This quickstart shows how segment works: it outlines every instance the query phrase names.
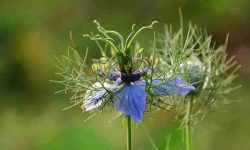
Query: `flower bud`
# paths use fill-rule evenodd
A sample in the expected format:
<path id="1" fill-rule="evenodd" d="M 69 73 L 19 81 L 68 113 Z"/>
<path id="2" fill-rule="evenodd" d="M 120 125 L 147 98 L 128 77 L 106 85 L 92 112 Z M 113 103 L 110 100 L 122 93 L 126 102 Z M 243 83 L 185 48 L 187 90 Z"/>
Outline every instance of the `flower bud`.
<path id="1" fill-rule="evenodd" d="M 198 57 L 194 56 L 195 57 L 191 57 L 186 63 L 180 65 L 180 71 L 183 75 L 184 78 L 195 87 L 195 92 L 199 92 L 202 88 L 204 83 L 205 77 L 205 68 L 204 66 Z"/>

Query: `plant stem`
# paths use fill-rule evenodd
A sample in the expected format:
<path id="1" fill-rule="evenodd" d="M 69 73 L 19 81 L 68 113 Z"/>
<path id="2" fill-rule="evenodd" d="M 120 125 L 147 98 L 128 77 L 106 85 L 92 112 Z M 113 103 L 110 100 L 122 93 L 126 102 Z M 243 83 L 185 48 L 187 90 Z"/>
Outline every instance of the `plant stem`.
<path id="1" fill-rule="evenodd" d="M 188 103 L 186 111 L 186 115 L 185 130 L 185 136 L 186 150 L 192 150 L 192 139 L 191 124 L 191 119 L 192 111 L 194 96 L 192 96 L 190 100 L 189 102 L 188 100 Z"/>
<path id="2" fill-rule="evenodd" d="M 127 150 L 132 150 L 131 136 L 131 118 L 128 114 L 127 119 Z"/>

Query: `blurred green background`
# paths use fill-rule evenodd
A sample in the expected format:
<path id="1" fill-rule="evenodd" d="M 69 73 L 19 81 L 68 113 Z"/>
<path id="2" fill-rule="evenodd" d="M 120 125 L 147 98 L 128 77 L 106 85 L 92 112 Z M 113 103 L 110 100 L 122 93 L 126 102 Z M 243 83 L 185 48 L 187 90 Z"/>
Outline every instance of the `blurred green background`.
<path id="1" fill-rule="evenodd" d="M 55 69 L 55 55 L 59 55 L 66 51 L 67 46 L 70 42 L 69 31 L 72 31 L 80 52 L 84 52 L 88 45 L 90 49 L 89 62 L 93 58 L 97 58 L 99 53 L 93 42 L 82 38 L 82 34 L 95 31 L 94 19 L 100 21 L 103 26 L 128 34 L 133 23 L 140 25 L 146 25 L 155 20 L 160 21 L 156 28 L 162 31 L 164 23 L 172 23 L 177 26 L 179 22 L 178 7 L 182 8 L 185 23 L 191 21 L 199 26 L 206 27 L 208 31 L 219 44 L 223 43 L 227 33 L 230 33 L 228 53 L 235 56 L 242 67 L 239 73 L 240 75 L 236 82 L 244 86 L 230 95 L 233 100 L 241 100 L 241 102 L 229 104 L 218 108 L 209 113 L 205 120 L 200 123 L 195 130 L 194 137 L 194 149 L 199 150 L 250 150 L 250 144 L 250 102 L 248 98 L 250 85 L 250 15 L 250 0 L 209 0 L 205 1 L 197 0 L 159 0 L 155 1 L 145 0 L 130 0 L 124 1 L 110 0 L 0 0 L 0 150 L 13 150 L 56 149 L 60 150 L 89 149 L 94 150 L 125 149 L 126 141 L 126 131 L 121 118 L 111 121 L 116 113 L 106 113 L 98 115 L 86 123 L 82 122 L 91 114 L 82 113 L 82 109 L 78 106 L 66 111 L 61 110 L 70 104 L 64 94 L 55 94 L 53 93 L 63 87 L 50 82 L 48 80 L 58 78 L 54 75 Z M 171 146 L 172 150 L 180 149 L 182 139 L 180 131 L 176 130 L 178 122 L 171 119 L 174 114 L 163 112 L 158 112 L 153 114 L 145 115 L 145 122 L 133 129 L 133 147 L 138 150 L 153 149 L 146 136 L 143 126 L 147 126 L 149 134 L 160 149 L 164 149 L 169 133 L 172 135 Z M 146 43 L 152 39 L 152 33 L 145 33 L 140 39 Z M 148 116 L 152 116 L 153 120 Z"/>

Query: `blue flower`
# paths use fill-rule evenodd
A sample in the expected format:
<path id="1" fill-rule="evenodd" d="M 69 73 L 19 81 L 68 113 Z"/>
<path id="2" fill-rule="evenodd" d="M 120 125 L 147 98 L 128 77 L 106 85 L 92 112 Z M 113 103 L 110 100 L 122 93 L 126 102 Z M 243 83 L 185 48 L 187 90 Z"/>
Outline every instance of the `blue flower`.
<path id="1" fill-rule="evenodd" d="M 145 79 L 141 79 L 141 77 L 146 75 L 149 69 L 146 67 L 136 70 L 136 66 L 142 65 L 144 63 L 140 63 L 136 64 L 137 60 L 142 60 L 135 57 L 131 56 L 131 44 L 135 38 L 139 33 L 145 29 L 151 29 L 157 21 L 152 22 L 151 25 L 142 27 L 136 31 L 133 24 L 132 31 L 129 35 L 125 41 L 121 34 L 115 31 L 111 31 L 104 28 L 96 21 L 93 21 L 96 23 L 98 31 L 103 35 L 90 36 L 92 35 L 85 35 L 83 36 L 88 37 L 92 40 L 103 41 L 111 47 L 115 62 L 119 69 L 112 68 L 107 69 L 112 72 L 109 76 L 104 71 L 98 72 L 99 76 L 107 81 L 103 83 L 95 83 L 90 89 L 86 91 L 83 107 L 86 111 L 89 111 L 104 105 L 108 99 L 111 99 L 117 109 L 127 115 L 132 117 L 134 121 L 138 122 L 142 122 L 142 116 L 145 110 L 146 106 L 146 100 L 148 95 L 152 93 L 156 96 L 163 96 L 175 94 L 184 95 L 188 93 L 189 91 L 194 90 L 194 87 L 180 78 L 179 76 L 175 76 L 169 79 L 165 78 L 156 78 L 150 79 L 150 83 Z M 147 60 L 142 57 L 146 64 L 150 64 L 151 59 Z M 119 41 L 113 39 L 110 35 L 118 37 Z M 136 51 L 136 55 L 140 53 L 140 51 Z M 109 84 L 109 82 L 114 82 L 113 84 Z M 116 71 L 111 71 L 113 69 Z"/>
<path id="2" fill-rule="evenodd" d="M 93 87 L 97 87 L 97 90 L 93 91 L 88 90 L 85 95 L 85 100 L 83 106 L 87 112 L 100 106 L 101 106 L 104 101 L 103 98 L 107 93 L 106 89 L 111 90 L 118 90 L 113 97 L 114 104 L 117 109 L 125 114 L 130 116 L 136 122 L 142 122 L 142 117 L 146 107 L 146 99 L 148 94 L 146 90 L 146 85 L 145 81 L 139 79 L 146 74 L 147 70 L 143 68 L 142 70 L 136 71 L 130 74 L 122 73 L 113 73 L 108 79 L 116 82 L 112 85 L 105 82 L 103 85 L 105 89 L 101 88 L 100 84 L 94 84 Z M 159 96 L 163 96 L 175 94 L 184 95 L 188 93 L 189 91 L 194 90 L 194 87 L 180 78 L 179 76 L 175 76 L 171 79 L 161 78 L 153 79 L 152 86 L 151 90 Z M 100 88 L 98 91 L 98 87 Z"/>

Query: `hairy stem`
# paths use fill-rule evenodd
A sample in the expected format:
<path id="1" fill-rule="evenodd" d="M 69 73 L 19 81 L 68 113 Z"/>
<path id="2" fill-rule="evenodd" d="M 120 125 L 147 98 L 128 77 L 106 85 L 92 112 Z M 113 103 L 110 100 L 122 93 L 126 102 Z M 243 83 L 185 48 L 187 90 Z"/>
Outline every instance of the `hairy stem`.
<path id="1" fill-rule="evenodd" d="M 189 99 L 186 111 L 186 120 L 184 129 L 185 133 L 185 138 L 186 150 L 192 150 L 192 137 L 191 124 L 191 120 L 192 110 L 194 97 L 192 96 L 190 100 Z"/>
<path id="2" fill-rule="evenodd" d="M 131 136 L 131 118 L 128 114 L 127 119 L 127 150 L 132 150 Z"/>

